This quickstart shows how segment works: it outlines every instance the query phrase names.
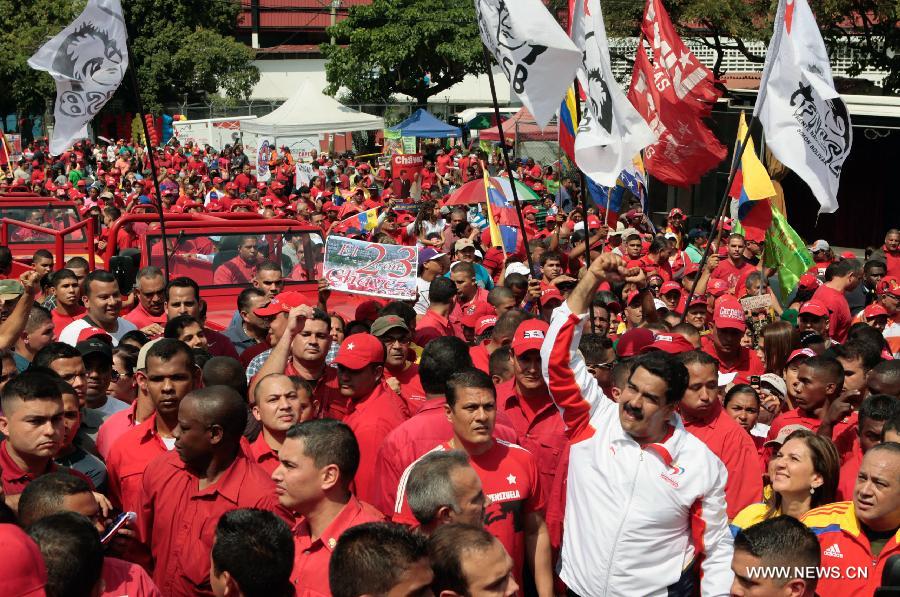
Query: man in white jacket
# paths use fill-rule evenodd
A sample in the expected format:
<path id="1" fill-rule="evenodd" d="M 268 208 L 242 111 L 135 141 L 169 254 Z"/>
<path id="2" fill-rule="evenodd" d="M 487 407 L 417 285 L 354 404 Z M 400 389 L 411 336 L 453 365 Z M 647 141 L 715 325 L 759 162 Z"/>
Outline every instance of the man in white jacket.
<path id="1" fill-rule="evenodd" d="M 646 283 L 639 269 L 628 270 L 620 256 L 605 253 L 596 258 L 566 302 L 556 309 L 542 350 L 543 372 L 553 398 L 564 419 L 571 446 L 560 575 L 573 596 L 692 596 L 698 587 L 702 596 L 728 595 L 733 578 L 730 566 L 734 547 L 728 527 L 724 489 L 727 477 L 724 465 L 704 444 L 686 431 L 675 409 L 687 386 L 689 376 L 685 367 L 670 356 L 658 352 L 636 357 L 627 385 L 617 405 L 602 392 L 577 350 L 588 308 L 600 283 L 625 277 L 641 286 Z"/>

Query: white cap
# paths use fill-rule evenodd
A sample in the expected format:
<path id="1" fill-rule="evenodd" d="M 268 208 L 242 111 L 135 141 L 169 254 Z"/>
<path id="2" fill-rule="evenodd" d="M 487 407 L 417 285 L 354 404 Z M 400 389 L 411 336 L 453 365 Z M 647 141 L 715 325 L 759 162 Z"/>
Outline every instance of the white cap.
<path id="1" fill-rule="evenodd" d="M 511 274 L 516 273 L 528 276 L 530 273 L 528 266 L 526 264 L 519 262 L 513 262 L 508 265 L 505 272 L 505 276 L 509 276 Z"/>

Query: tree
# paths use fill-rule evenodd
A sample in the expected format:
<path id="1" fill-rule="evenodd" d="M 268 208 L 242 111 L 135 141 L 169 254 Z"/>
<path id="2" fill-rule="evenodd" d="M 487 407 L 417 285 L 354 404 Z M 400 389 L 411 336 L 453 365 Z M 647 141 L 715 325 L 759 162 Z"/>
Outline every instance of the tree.
<path id="1" fill-rule="evenodd" d="M 428 98 L 448 89 L 468 75 L 485 73 L 482 49 L 472 0 L 373 0 L 372 4 L 351 6 L 347 18 L 327 31 L 336 38 L 336 45 L 322 44 L 321 49 L 326 58 L 327 92 L 333 95 L 343 86 L 354 99 L 362 103 L 388 103 L 392 94 L 398 93 L 413 97 L 420 104 L 426 103 Z"/>
<path id="2" fill-rule="evenodd" d="M 122 2 L 129 33 L 129 45 L 135 64 L 145 109 L 157 113 L 166 105 L 201 99 L 222 89 L 229 97 L 246 98 L 259 80 L 259 73 L 252 63 L 253 51 L 232 37 L 239 9 L 238 0 L 217 0 L 213 2 L 196 2 L 189 0 L 126 0 Z M 7 92 L 0 95 L 0 107 L 4 112 L 43 113 L 47 102 L 55 96 L 55 84 L 47 73 L 31 70 L 26 61 L 39 47 L 73 20 L 84 7 L 86 1 L 64 2 L 57 0 L 0 0 L 0 83 Z M 129 74 L 115 97 L 131 110 L 135 109 Z"/>

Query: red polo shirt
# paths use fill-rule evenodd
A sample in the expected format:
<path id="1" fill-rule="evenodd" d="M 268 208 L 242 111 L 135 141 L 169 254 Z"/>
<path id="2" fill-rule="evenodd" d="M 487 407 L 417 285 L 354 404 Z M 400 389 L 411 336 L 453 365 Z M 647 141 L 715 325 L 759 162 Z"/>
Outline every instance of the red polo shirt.
<path id="1" fill-rule="evenodd" d="M 490 374 L 490 355 L 487 350 L 487 346 L 491 341 L 491 339 L 487 339 L 481 343 L 471 347 L 468 351 L 473 362 L 474 367 L 486 373 Z"/>
<path id="2" fill-rule="evenodd" d="M 8 440 L 4 439 L 0 444 L 0 478 L 4 495 L 16 495 L 21 494 L 29 483 L 41 475 L 62 470 L 86 480 L 93 489 L 93 484 L 87 476 L 76 470 L 59 466 L 52 459 L 48 461 L 46 470 L 39 474 L 26 473 L 17 465 L 8 452 Z"/>
<path id="3" fill-rule="evenodd" d="M 508 416 L 519 438 L 519 444 L 535 457 L 540 475 L 541 485 L 544 494 L 542 498 L 545 503 L 549 500 L 550 495 L 559 466 L 560 458 L 568 441 L 563 420 L 547 392 L 544 402 L 535 411 L 523 399 L 514 385 L 512 391 L 498 397 L 498 409 Z"/>
<path id="4" fill-rule="evenodd" d="M 447 441 L 453 436 L 453 430 L 445 411 L 446 401 L 444 397 L 427 400 L 415 415 L 400 425 L 384 438 L 376 459 L 370 487 L 368 492 L 372 499 L 371 503 L 388 516 L 393 516 L 398 484 L 403 473 L 408 466 L 437 445 Z M 494 437 L 510 442 L 516 442 L 517 435 L 507 417 L 498 412 L 498 420 L 495 426 Z"/>
<path id="5" fill-rule="evenodd" d="M 167 322 L 167 316 L 164 310 L 160 316 L 155 316 L 151 314 L 138 302 L 137 306 L 123 318 L 134 324 L 140 330 L 152 324 L 158 324 L 164 327 Z"/>
<path id="6" fill-rule="evenodd" d="M 109 490 L 109 496 L 113 504 L 125 511 L 140 512 L 142 480 L 148 465 L 156 458 L 169 452 L 155 428 L 156 412 L 148 419 L 122 435 L 109 449 L 107 460 L 107 482 Z"/>
<path id="7" fill-rule="evenodd" d="M 772 422 L 765 441 L 769 441 L 777 437 L 779 431 L 785 426 L 799 424 L 816 433 L 821 425 L 821 420 L 817 417 L 813 416 L 809 416 L 802 412 L 799 407 L 779 414 Z M 848 417 L 834 425 L 832 431 L 832 437 L 837 438 L 846 430 L 848 426 L 853 425 L 852 419 Z"/>
<path id="8" fill-rule="evenodd" d="M 701 338 L 701 350 L 714 357 L 719 361 L 719 373 L 726 373 L 737 372 L 735 383 L 749 383 L 750 376 L 761 376 L 765 371 L 765 366 L 754 351 L 752 351 L 745 347 L 741 347 L 739 355 L 736 359 L 727 360 L 719 354 L 711 337 L 705 336 Z"/>
<path id="9" fill-rule="evenodd" d="M 852 317 L 850 312 L 849 305 L 843 293 L 831 288 L 826 285 L 822 285 L 817 288 L 810 301 L 820 304 L 829 310 L 829 337 L 833 340 L 839 343 L 846 343 L 848 332 L 852 324 Z"/>
<path id="10" fill-rule="evenodd" d="M 478 287 L 474 296 L 469 301 L 463 301 L 461 296 L 457 294 L 457 300 L 454 307 L 449 316 L 449 321 L 459 329 L 463 329 L 461 321 L 463 317 L 472 314 L 479 305 L 487 303 L 488 291 L 482 288 Z M 417 330 L 421 324 L 417 324 Z"/>
<path id="11" fill-rule="evenodd" d="M 484 493 L 491 501 L 485 512 L 485 529 L 500 541 L 514 562 L 513 571 L 517 581 L 521 584 L 525 561 L 525 546 L 524 517 L 532 513 L 546 510 L 537 463 L 533 455 L 527 450 L 518 445 L 495 440 L 492 447 L 485 453 L 477 456 L 469 455 L 469 461 L 481 480 Z M 418 525 L 404 496 L 405 478 L 398 489 L 398 507 L 394 521 L 405 524 Z M 447 442 L 436 448 L 444 451 L 453 449 Z"/>
<path id="12" fill-rule="evenodd" d="M 348 413 L 344 420 L 354 433 L 359 444 L 360 460 L 355 479 L 357 496 L 364 501 L 371 502 L 373 477 L 378 450 L 389 433 L 410 417 L 406 405 L 401 398 L 382 382 L 366 397 L 360 400 L 350 402 Z"/>
<path id="13" fill-rule="evenodd" d="M 146 597 L 163 597 L 148 573 L 139 565 L 121 559 L 105 556 L 101 576 L 104 582 L 104 588 L 100 593 L 100 597 L 119 597 L 123 596 Z"/>
<path id="14" fill-rule="evenodd" d="M 322 416 L 343 421 L 347 414 L 349 401 L 347 397 L 343 396 L 340 392 L 337 379 L 337 368 L 329 365 L 325 367 L 321 376 L 316 380 L 306 380 L 314 384 L 313 400 L 318 401 L 319 412 Z M 284 375 L 302 377 L 289 359 L 284 371 Z"/>
<path id="15" fill-rule="evenodd" d="M 863 456 L 861 448 L 857 445 L 849 454 L 847 458 L 840 467 L 839 481 L 835 497 L 835 501 L 852 501 L 858 474 L 862 462 Z"/>
<path id="16" fill-rule="evenodd" d="M 684 419 L 684 426 L 687 431 L 702 441 L 724 464 L 728 473 L 725 491 L 728 518 L 733 519 L 744 507 L 762 500 L 762 471 L 756 446 L 748 433 L 727 414 L 717 400 L 713 406 L 715 412 L 707 422 L 700 423 Z"/>
<path id="17" fill-rule="evenodd" d="M 62 314 L 57 308 L 51 309 L 51 315 L 54 326 L 54 340 L 58 342 L 60 334 L 64 328 L 74 321 L 80 319 L 85 315 L 86 311 L 85 307 L 79 307 L 77 313 L 74 315 L 70 316 Z"/>
<path id="18" fill-rule="evenodd" d="M 135 420 L 135 416 L 137 405 L 137 400 L 126 409 L 116 412 L 104 421 L 99 428 L 95 442 L 96 447 L 99 454 L 104 461 L 108 459 L 110 449 L 115 442 L 128 431 L 136 426 Z"/>
<path id="19" fill-rule="evenodd" d="M 213 283 L 217 285 L 228 284 L 245 284 L 255 277 L 257 269 L 256 264 L 248 265 L 239 255 L 222 264 L 214 271 Z"/>
<path id="20" fill-rule="evenodd" d="M 754 266 L 745 261 L 741 267 L 737 267 L 732 263 L 730 259 L 723 259 L 711 274 L 711 278 L 716 278 L 721 279 L 728 283 L 730 292 L 736 295 L 736 288 L 739 281 L 749 272 L 755 270 Z"/>
<path id="21" fill-rule="evenodd" d="M 278 455 L 268 444 L 265 439 L 263 432 L 260 432 L 256 440 L 250 444 L 247 453 L 249 458 L 263 469 L 270 477 L 279 464 Z"/>
<path id="22" fill-rule="evenodd" d="M 208 344 L 208 352 L 213 356 L 224 356 L 233 358 L 236 360 L 240 359 L 232 342 L 224 335 L 216 331 L 206 327 L 204 331 Z"/>
<path id="23" fill-rule="evenodd" d="M 415 344 L 424 347 L 432 340 L 439 337 L 450 336 L 456 336 L 462 339 L 465 339 L 460 330 L 451 322 L 449 318 L 439 315 L 429 308 L 423 317 L 416 323 L 416 331 L 414 339 Z"/>
<path id="24" fill-rule="evenodd" d="M 326 528 L 320 537 L 312 539 L 306 519 L 301 517 L 293 530 L 295 549 L 294 565 L 291 578 L 297 597 L 315 597 L 332 595 L 329 587 L 328 570 L 331 555 L 341 534 L 349 528 L 370 522 L 379 522 L 385 519 L 379 511 L 370 505 L 358 500 L 355 496 L 351 496 L 350 500 Z"/>
<path id="25" fill-rule="evenodd" d="M 234 461 L 215 483 L 201 490 L 198 478 L 185 467 L 177 452 L 173 451 L 157 458 L 147 467 L 142 484 L 142 500 L 138 520 L 139 539 L 149 548 L 155 564 L 153 578 L 164 595 L 213 595 L 209 584 L 210 554 L 213 545 L 217 523 L 222 514 L 240 508 L 258 508 L 280 513 L 273 483 L 263 470 L 249 461 L 240 449 Z"/>
<path id="26" fill-rule="evenodd" d="M 424 405 L 426 398 L 425 392 L 420 380 L 418 372 L 418 365 L 412 362 L 407 362 L 406 368 L 398 374 L 394 374 L 385 366 L 384 373 L 386 379 L 394 378 L 397 379 L 400 385 L 400 395 L 406 403 L 409 413 L 414 414 Z"/>

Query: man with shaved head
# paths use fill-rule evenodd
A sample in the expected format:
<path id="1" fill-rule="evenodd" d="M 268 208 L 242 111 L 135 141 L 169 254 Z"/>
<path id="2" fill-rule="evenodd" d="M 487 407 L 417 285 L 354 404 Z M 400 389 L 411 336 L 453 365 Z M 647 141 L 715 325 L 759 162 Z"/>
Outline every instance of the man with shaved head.
<path id="1" fill-rule="evenodd" d="M 240 445 L 241 436 L 246 424 L 247 411 L 245 402 L 235 389 L 224 386 L 212 386 L 190 392 L 181 402 L 178 411 L 178 424 L 175 430 L 175 450 L 157 458 L 146 469 L 143 479 L 143 503 L 138 516 L 139 537 L 150 550 L 154 563 L 154 579 L 164 595 L 210 593 L 209 556 L 214 537 L 207 529 L 214 529 L 220 516 L 228 511 L 240 508 L 256 508 L 275 511 L 278 505 L 273 483 L 264 470 L 248 459 Z"/>

